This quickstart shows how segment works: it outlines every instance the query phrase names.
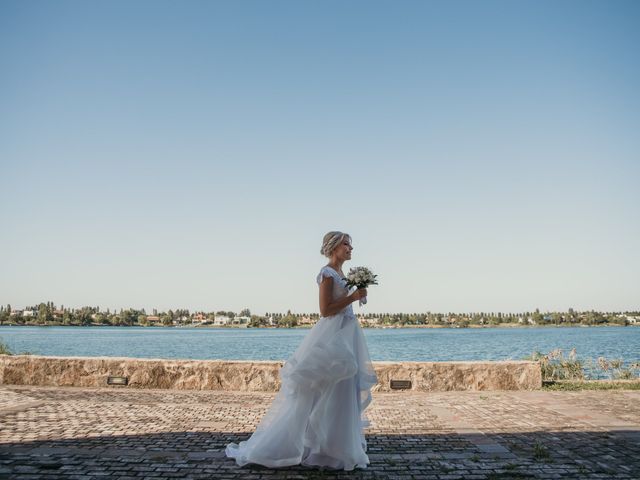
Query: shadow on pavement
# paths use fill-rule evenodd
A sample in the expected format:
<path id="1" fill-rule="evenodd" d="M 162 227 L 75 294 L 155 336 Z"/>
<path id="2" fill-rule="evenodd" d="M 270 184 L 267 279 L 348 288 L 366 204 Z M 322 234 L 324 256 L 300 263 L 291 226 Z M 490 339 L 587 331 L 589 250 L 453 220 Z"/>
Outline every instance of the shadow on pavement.
<path id="1" fill-rule="evenodd" d="M 238 466 L 223 454 L 226 444 L 247 439 L 251 434 L 219 432 L 169 432 L 158 434 L 122 436 L 113 435 L 0 444 L 0 479 L 105 478 L 209 478 L 241 479 L 322 478 L 439 479 L 483 479 L 570 478 L 574 479 L 605 478 L 640 479 L 640 435 L 638 431 L 610 430 L 606 431 L 536 431 L 515 433 L 487 434 L 472 433 L 466 434 L 366 435 L 371 463 L 367 469 L 346 472 L 297 466 L 273 469 L 257 465 Z"/>

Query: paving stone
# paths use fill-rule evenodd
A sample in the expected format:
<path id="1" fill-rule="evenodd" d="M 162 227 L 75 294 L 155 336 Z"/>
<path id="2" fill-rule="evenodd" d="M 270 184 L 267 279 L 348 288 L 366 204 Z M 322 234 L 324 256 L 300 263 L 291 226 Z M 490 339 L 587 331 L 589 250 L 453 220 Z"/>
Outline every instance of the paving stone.
<path id="1" fill-rule="evenodd" d="M 241 468 L 223 454 L 226 444 L 248 438 L 274 398 L 274 393 L 17 386 L 0 385 L 0 479 L 126 479 L 197 478 L 240 480 L 271 480 L 303 478 L 342 479 L 512 479 L 640 479 L 640 391 L 528 392 L 407 392 L 375 393 L 367 413 L 372 425 L 365 430 L 370 466 L 350 472 L 324 470 L 300 466 L 272 469 L 252 464 Z"/>

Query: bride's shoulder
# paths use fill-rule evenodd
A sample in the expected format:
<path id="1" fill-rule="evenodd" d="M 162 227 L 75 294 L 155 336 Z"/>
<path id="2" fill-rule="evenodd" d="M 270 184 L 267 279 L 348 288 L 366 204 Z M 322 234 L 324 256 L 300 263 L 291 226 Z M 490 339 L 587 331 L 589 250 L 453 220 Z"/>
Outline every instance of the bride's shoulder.
<path id="1" fill-rule="evenodd" d="M 325 265 L 320 269 L 320 273 L 325 274 L 328 276 L 332 276 L 335 275 L 335 271 L 330 266 L 326 265 Z"/>
<path id="2" fill-rule="evenodd" d="M 318 283 L 321 283 L 325 277 L 326 278 L 333 279 L 336 275 L 335 271 L 330 267 L 326 265 L 324 266 L 323 266 L 318 274 L 316 279 Z"/>

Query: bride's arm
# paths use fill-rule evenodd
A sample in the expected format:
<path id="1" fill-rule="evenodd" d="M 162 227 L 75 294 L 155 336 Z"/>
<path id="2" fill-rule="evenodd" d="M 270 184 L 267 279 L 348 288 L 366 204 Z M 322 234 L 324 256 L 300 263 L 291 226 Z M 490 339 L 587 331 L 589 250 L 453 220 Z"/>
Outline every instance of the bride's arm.
<path id="1" fill-rule="evenodd" d="M 325 277 L 320 284 L 319 293 L 319 299 L 320 313 L 322 317 L 326 317 L 335 315 L 351 303 L 360 298 L 366 296 L 366 289 L 358 289 L 351 294 L 332 302 L 332 289 L 333 279 L 330 277 Z"/>

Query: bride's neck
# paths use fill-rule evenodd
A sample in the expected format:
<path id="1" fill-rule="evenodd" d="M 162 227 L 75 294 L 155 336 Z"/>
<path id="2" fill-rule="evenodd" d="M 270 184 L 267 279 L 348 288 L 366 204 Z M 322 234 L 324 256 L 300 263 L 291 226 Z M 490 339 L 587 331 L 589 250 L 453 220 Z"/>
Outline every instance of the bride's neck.
<path id="1" fill-rule="evenodd" d="M 327 264 L 335 270 L 340 272 L 342 270 L 342 266 L 344 262 L 341 262 L 331 261 Z"/>

